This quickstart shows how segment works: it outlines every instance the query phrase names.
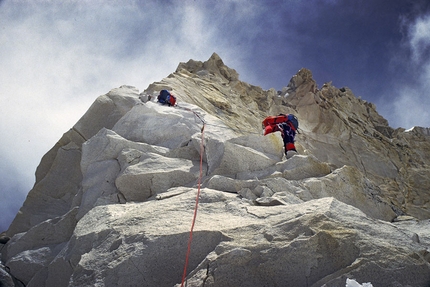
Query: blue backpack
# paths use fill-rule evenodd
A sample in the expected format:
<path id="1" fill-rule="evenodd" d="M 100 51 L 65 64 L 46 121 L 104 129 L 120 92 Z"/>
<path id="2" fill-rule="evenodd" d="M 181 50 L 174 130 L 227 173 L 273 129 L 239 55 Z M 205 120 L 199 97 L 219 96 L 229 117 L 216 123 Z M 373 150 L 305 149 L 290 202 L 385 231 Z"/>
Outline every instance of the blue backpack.
<path id="1" fill-rule="evenodd" d="M 163 104 L 167 104 L 170 106 L 174 106 L 176 102 L 176 97 L 170 94 L 170 92 L 166 90 L 161 90 L 160 93 L 157 98 L 159 103 Z"/>
<path id="2" fill-rule="evenodd" d="M 296 130 L 297 130 L 299 126 L 297 117 L 292 114 L 288 114 L 288 119 L 293 125 Z"/>
<path id="3" fill-rule="evenodd" d="M 170 93 L 166 90 L 161 90 L 160 93 L 157 98 L 159 103 L 165 104 L 168 103 L 168 98 L 170 97 Z"/>

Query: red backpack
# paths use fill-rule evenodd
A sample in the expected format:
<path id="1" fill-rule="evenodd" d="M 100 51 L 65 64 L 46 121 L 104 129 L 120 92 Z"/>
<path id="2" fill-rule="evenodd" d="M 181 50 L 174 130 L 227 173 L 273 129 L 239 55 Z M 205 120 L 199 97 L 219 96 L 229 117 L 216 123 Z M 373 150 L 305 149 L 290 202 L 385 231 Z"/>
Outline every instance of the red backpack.
<path id="1" fill-rule="evenodd" d="M 292 129 L 295 131 L 297 130 L 299 125 L 297 117 L 292 114 L 281 114 L 277 116 L 271 116 L 267 117 L 263 120 L 262 124 L 264 131 L 264 135 L 268 134 L 277 130 L 275 126 L 278 124 L 283 123 L 289 123 Z"/>
<path id="2" fill-rule="evenodd" d="M 174 106 L 176 102 L 176 97 L 171 94 L 170 93 L 170 97 L 168 97 L 168 103 L 170 106 Z"/>

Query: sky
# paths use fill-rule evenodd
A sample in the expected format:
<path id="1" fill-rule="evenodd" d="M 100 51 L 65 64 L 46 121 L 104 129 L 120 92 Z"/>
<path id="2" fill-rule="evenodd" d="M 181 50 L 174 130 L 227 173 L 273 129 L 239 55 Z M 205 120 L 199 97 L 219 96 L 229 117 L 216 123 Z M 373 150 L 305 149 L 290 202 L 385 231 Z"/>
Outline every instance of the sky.
<path id="1" fill-rule="evenodd" d="M 319 87 L 330 80 L 335 87 L 349 87 L 356 96 L 375 104 L 379 112 L 393 128 L 419 126 L 430 127 L 430 1 L 426 0 L 264 0 L 178 0 L 112 1 L 90 0 L 60 1 L 38 0 L 0 0 L 0 211 L 0 232 L 7 229 L 34 183 L 34 173 L 42 157 L 82 116 L 98 96 L 122 85 L 131 85 L 143 91 L 153 82 L 159 81 L 175 71 L 179 63 L 190 59 L 205 61 L 215 52 L 222 58 L 225 64 L 239 73 L 241 80 L 253 85 L 280 90 L 287 85 L 292 76 L 303 67 L 310 69 Z"/>

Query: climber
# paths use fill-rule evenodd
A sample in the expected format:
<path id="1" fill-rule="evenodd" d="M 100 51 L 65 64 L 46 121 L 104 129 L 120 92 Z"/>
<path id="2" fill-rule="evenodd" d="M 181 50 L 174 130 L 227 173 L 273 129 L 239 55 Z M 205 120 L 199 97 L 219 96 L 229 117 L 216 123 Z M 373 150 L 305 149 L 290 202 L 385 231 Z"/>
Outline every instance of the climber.
<path id="1" fill-rule="evenodd" d="M 297 117 L 291 114 L 281 114 L 278 116 L 269 116 L 262 122 L 264 130 L 264 135 L 266 135 L 273 132 L 280 131 L 283 139 L 285 149 L 284 151 L 287 159 L 293 156 L 297 151 L 294 144 L 296 132 L 298 128 L 298 122 Z"/>
<path id="2" fill-rule="evenodd" d="M 170 106 L 175 106 L 176 101 L 176 97 L 172 95 L 169 91 L 165 90 L 161 90 L 160 93 L 157 98 L 159 103 Z"/>

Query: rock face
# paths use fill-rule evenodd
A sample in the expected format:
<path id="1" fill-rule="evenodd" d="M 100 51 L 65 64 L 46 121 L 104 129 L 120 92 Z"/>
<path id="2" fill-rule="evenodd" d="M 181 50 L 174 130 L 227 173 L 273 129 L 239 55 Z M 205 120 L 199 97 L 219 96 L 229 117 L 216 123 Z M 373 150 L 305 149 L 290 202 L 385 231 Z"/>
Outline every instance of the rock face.
<path id="1" fill-rule="evenodd" d="M 430 286 L 430 193 L 430 132 L 428 128 L 394 129 L 377 113 L 374 105 L 356 98 L 349 89 L 325 84 L 319 90 L 309 70 L 301 69 L 281 92 L 267 91 L 240 81 L 236 71 L 226 66 L 217 54 L 213 54 L 207 62 L 193 61 L 180 63 L 176 71 L 161 81 L 152 84 L 141 93 L 134 87 L 122 86 L 98 98 L 86 113 L 43 158 L 36 172 L 36 183 L 4 237 L 1 245 L 0 286 L 180 286 L 197 194 L 200 190 L 198 209 L 187 266 L 187 286 L 344 286 L 348 279 L 371 283 L 375 286 Z M 283 156 L 282 140 L 278 133 L 262 137 L 261 122 L 267 115 L 293 112 L 300 120 L 300 134 L 296 137 L 298 154 L 287 160 Z M 154 100 L 161 89 L 168 89 L 177 97 L 178 107 L 158 105 Z"/>

